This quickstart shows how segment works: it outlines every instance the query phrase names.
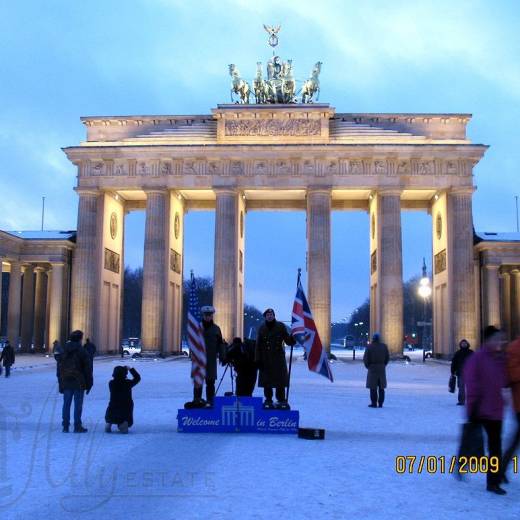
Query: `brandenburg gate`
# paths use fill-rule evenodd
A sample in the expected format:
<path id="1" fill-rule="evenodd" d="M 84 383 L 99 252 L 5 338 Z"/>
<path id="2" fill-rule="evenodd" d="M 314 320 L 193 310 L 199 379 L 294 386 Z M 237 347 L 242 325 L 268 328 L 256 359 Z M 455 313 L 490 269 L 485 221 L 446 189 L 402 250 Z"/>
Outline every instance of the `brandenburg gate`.
<path id="1" fill-rule="evenodd" d="M 243 103 L 218 105 L 210 115 L 179 115 L 81 118 L 87 133 L 85 142 L 63 150 L 77 167 L 79 201 L 77 239 L 72 278 L 71 329 L 82 329 L 106 351 L 118 351 L 123 280 L 124 215 L 135 209 L 146 210 L 142 319 L 143 350 L 166 353 L 180 350 L 183 265 L 184 216 L 189 210 L 215 210 L 214 291 L 215 318 L 227 340 L 243 333 L 245 212 L 259 210 L 305 210 L 307 215 L 307 244 L 308 296 L 323 343 L 330 347 L 331 299 L 331 211 L 363 210 L 369 214 L 371 330 L 380 332 L 394 354 L 402 352 L 403 316 L 401 210 L 426 211 L 432 215 L 434 340 L 435 353 L 448 354 L 462 337 L 477 344 L 477 319 L 472 215 L 473 169 L 488 147 L 470 142 L 465 134 L 469 114 L 386 114 L 340 113 L 325 103 L 248 103 L 242 98 Z M 348 251 L 349 230 L 345 228 L 343 240 Z M 273 262 L 284 262 L 281 254 Z"/>

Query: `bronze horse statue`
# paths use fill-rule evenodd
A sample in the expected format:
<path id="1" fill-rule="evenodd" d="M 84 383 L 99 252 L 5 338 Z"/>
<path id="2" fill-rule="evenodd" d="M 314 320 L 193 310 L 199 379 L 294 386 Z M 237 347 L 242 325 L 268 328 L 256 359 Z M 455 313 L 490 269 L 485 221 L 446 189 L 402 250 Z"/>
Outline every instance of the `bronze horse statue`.
<path id="1" fill-rule="evenodd" d="M 233 93 L 238 94 L 240 99 L 237 103 L 245 104 L 249 104 L 250 91 L 251 91 L 249 84 L 244 80 L 240 77 L 240 73 L 238 69 L 235 64 L 229 64 L 229 73 L 232 78 L 231 89 L 230 94 L 231 98 L 231 102 L 234 104 Z"/>
<path id="2" fill-rule="evenodd" d="M 314 102 L 314 96 L 316 93 L 316 102 L 319 98 L 320 87 L 319 84 L 319 79 L 318 79 L 321 69 L 322 62 L 317 62 L 314 67 L 310 78 L 306 80 L 302 88 L 301 93 L 301 103 L 310 103 Z"/>
<path id="3" fill-rule="evenodd" d="M 263 104 L 267 102 L 268 95 L 267 88 L 268 88 L 263 78 L 262 66 L 262 62 L 257 62 L 257 72 L 255 77 L 253 81 L 253 87 L 255 98 L 256 104 Z"/>

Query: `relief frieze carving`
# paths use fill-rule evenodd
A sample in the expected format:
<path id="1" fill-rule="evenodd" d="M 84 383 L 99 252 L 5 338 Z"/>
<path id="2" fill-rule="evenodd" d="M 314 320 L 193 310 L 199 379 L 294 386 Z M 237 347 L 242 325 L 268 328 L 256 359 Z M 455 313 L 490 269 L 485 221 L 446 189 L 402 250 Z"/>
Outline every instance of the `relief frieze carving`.
<path id="1" fill-rule="evenodd" d="M 215 176 L 248 176 L 299 175 L 323 177 L 332 175 L 401 176 L 462 176 L 471 175 L 472 163 L 468 160 L 451 159 L 447 160 L 438 159 L 432 160 L 415 159 L 405 160 L 390 158 L 352 158 L 288 158 L 275 159 L 221 160 L 188 159 L 142 160 L 128 159 L 84 160 L 79 165 L 79 174 L 83 177 L 123 177 L 127 176 L 158 177 L 167 177 L 172 175 Z"/>
<path id="2" fill-rule="evenodd" d="M 117 253 L 105 247 L 104 254 L 104 268 L 119 275 L 120 269 L 120 255 Z"/>
<path id="3" fill-rule="evenodd" d="M 438 274 L 446 270 L 446 248 L 438 253 L 434 256 L 434 274 Z"/>
<path id="4" fill-rule="evenodd" d="M 351 160 L 349 164 L 349 173 L 352 175 L 361 175 L 363 172 L 362 162 L 358 160 Z"/>
<path id="5" fill-rule="evenodd" d="M 225 136 L 306 136 L 321 135 L 321 123 L 319 120 L 299 119 L 280 120 L 272 119 L 250 119 L 246 120 L 229 120 L 225 121 Z"/>

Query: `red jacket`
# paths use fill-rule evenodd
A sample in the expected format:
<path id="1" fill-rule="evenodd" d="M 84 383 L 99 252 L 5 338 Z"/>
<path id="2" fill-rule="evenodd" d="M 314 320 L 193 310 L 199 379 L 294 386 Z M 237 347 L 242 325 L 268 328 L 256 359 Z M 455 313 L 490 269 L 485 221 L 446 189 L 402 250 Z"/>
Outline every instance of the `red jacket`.
<path id="1" fill-rule="evenodd" d="M 506 354 L 507 368 L 507 373 L 512 392 L 514 409 L 516 413 L 520 413 L 520 337 L 511 343 L 507 348 Z"/>

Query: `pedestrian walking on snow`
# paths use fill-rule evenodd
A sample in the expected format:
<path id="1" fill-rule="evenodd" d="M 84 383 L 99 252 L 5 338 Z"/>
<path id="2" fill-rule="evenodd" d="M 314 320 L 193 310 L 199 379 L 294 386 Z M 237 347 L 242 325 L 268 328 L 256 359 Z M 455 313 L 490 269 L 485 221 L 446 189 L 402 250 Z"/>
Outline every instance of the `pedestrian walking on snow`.
<path id="1" fill-rule="evenodd" d="M 367 369 L 366 387 L 370 389 L 370 395 L 371 403 L 368 407 L 375 408 L 382 408 L 385 398 L 385 388 L 387 387 L 386 366 L 389 361 L 389 353 L 387 345 L 381 342 L 379 333 L 375 333 L 372 338 L 372 342 L 366 347 L 363 359 L 364 364 Z"/>
<path id="2" fill-rule="evenodd" d="M 465 405 L 465 386 L 463 376 L 463 368 L 468 358 L 473 354 L 473 350 L 471 350 L 469 342 L 466 339 L 462 339 L 459 344 L 459 350 L 454 355 L 451 364 L 451 375 L 457 377 L 458 397 L 457 405 Z"/>
<path id="3" fill-rule="evenodd" d="M 14 350 L 9 341 L 7 341 L 0 355 L 0 363 L 3 362 L 3 366 L 5 369 L 5 376 L 6 378 L 10 377 L 11 366 L 15 363 L 15 354 Z"/>
<path id="4" fill-rule="evenodd" d="M 507 478 L 506 474 L 508 466 L 512 459 L 520 444 L 520 338 L 516 338 L 506 349 L 506 362 L 508 379 L 512 394 L 514 411 L 516 416 L 516 431 L 513 435 L 508 447 L 505 451 L 503 459 L 503 480 L 507 482 Z"/>
<path id="5" fill-rule="evenodd" d="M 499 495 L 507 494 L 500 486 L 502 475 L 502 426 L 504 411 L 504 402 L 502 390 L 507 384 L 506 369 L 504 350 L 504 341 L 502 332 L 493 326 L 487 326 L 483 334 L 483 343 L 478 351 L 469 357 L 463 370 L 463 378 L 466 385 L 466 409 L 469 422 L 479 424 L 485 429 L 488 441 L 488 458 L 497 457 L 499 464 L 499 472 L 493 472 L 494 465 L 490 464 L 487 474 L 487 490 Z"/>

